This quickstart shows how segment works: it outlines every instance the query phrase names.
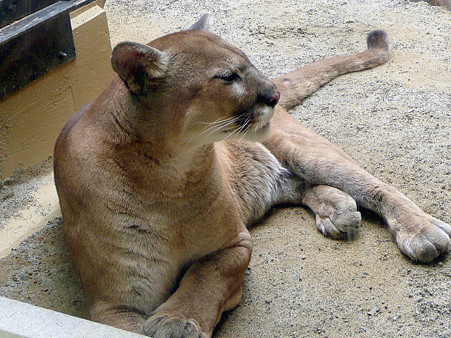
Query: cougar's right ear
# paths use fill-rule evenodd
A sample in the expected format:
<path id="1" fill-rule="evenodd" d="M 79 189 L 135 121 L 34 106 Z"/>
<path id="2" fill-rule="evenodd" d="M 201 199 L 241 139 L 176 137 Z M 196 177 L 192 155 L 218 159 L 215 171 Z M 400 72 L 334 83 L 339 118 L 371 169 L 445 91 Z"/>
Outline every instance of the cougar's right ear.
<path id="1" fill-rule="evenodd" d="M 209 14 L 204 14 L 198 21 L 191 26 L 188 30 L 199 30 L 208 31 L 210 30 L 211 22 L 211 18 Z"/>
<path id="2" fill-rule="evenodd" d="M 144 94 L 149 90 L 153 90 L 157 89 L 160 79 L 164 77 L 168 68 L 168 57 L 165 53 L 146 45 L 132 42 L 120 42 L 113 50 L 111 60 L 113 70 L 114 70 L 125 83 L 131 92 L 135 94 Z"/>

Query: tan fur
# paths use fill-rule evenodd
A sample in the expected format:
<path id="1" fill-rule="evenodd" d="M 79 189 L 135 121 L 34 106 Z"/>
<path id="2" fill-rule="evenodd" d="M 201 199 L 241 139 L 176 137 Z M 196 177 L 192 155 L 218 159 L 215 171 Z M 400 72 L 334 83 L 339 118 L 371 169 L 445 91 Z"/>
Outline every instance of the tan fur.
<path id="1" fill-rule="evenodd" d="M 440 6 L 445 8 L 449 10 L 450 8 L 451 10 L 451 0 L 413 0 L 414 2 L 423 1 L 427 2 L 428 3 L 433 6 Z"/>
<path id="2" fill-rule="evenodd" d="M 315 211 L 318 228 L 326 235 L 343 239 L 361 224 L 356 202 L 379 213 L 386 220 L 402 251 L 414 260 L 429 262 L 448 249 L 451 227 L 424 213 L 402 194 L 368 174 L 340 149 L 303 126 L 283 108 L 291 107 L 338 75 L 380 65 L 388 59 L 388 48 L 385 33 L 377 31 L 369 35 L 367 52 L 320 61 L 272 81 L 262 75 L 241 51 L 209 32 L 201 31 L 208 21 L 204 16 L 191 31 L 180 32 L 157 39 L 147 46 L 127 42 L 119 44 L 113 51 L 112 64 L 119 76 L 99 98 L 74 116 L 62 131 L 55 148 L 55 178 L 65 225 L 65 237 L 87 295 L 90 319 L 156 337 L 191 337 L 210 336 L 223 311 L 236 307 L 241 299 L 243 275 L 251 257 L 252 245 L 247 227 L 260 218 L 273 206 L 280 203 L 303 203 Z"/>

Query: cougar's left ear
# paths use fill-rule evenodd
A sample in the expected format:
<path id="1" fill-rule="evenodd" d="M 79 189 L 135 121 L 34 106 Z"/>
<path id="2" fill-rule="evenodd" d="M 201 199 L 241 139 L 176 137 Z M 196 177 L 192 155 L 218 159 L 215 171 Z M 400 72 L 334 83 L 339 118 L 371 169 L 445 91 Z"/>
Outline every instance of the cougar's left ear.
<path id="1" fill-rule="evenodd" d="M 211 22 L 212 21 L 210 15 L 208 14 L 204 14 L 196 23 L 191 26 L 188 30 L 199 30 L 208 31 L 210 30 Z"/>
<path id="2" fill-rule="evenodd" d="M 114 70 L 125 83 L 131 92 L 135 94 L 144 94 L 148 91 L 157 89 L 160 79 L 164 77 L 168 68 L 168 56 L 157 49 L 142 44 L 131 42 L 120 42 L 113 50 L 111 60 L 113 70 Z"/>

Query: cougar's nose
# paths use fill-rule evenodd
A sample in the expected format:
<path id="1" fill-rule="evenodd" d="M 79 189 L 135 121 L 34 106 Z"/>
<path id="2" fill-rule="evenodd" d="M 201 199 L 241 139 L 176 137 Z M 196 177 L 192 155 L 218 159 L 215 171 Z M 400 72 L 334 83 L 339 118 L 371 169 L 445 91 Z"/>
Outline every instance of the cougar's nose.
<path id="1" fill-rule="evenodd" d="M 269 105 L 274 108 L 276 106 L 280 99 L 280 92 L 278 91 L 276 91 L 269 100 L 268 102 L 268 106 Z"/>
<path id="2" fill-rule="evenodd" d="M 265 95 L 260 95 L 259 100 L 259 101 L 264 103 L 274 108 L 279 101 L 280 99 L 280 95 L 279 91 L 270 91 L 270 92 L 263 94 Z"/>

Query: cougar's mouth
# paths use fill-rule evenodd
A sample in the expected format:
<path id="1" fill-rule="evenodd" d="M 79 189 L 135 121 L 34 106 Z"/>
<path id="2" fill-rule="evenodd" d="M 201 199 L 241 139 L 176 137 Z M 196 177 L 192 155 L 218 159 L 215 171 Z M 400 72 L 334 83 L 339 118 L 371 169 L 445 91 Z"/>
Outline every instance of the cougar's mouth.
<path id="1" fill-rule="evenodd" d="M 274 115 L 274 108 L 268 106 L 260 107 L 255 107 L 252 111 L 244 112 L 238 115 L 240 116 L 237 129 L 240 134 L 244 134 L 244 138 L 250 140 L 254 141 L 258 141 L 266 136 L 267 132 L 269 129 L 271 120 Z"/>

